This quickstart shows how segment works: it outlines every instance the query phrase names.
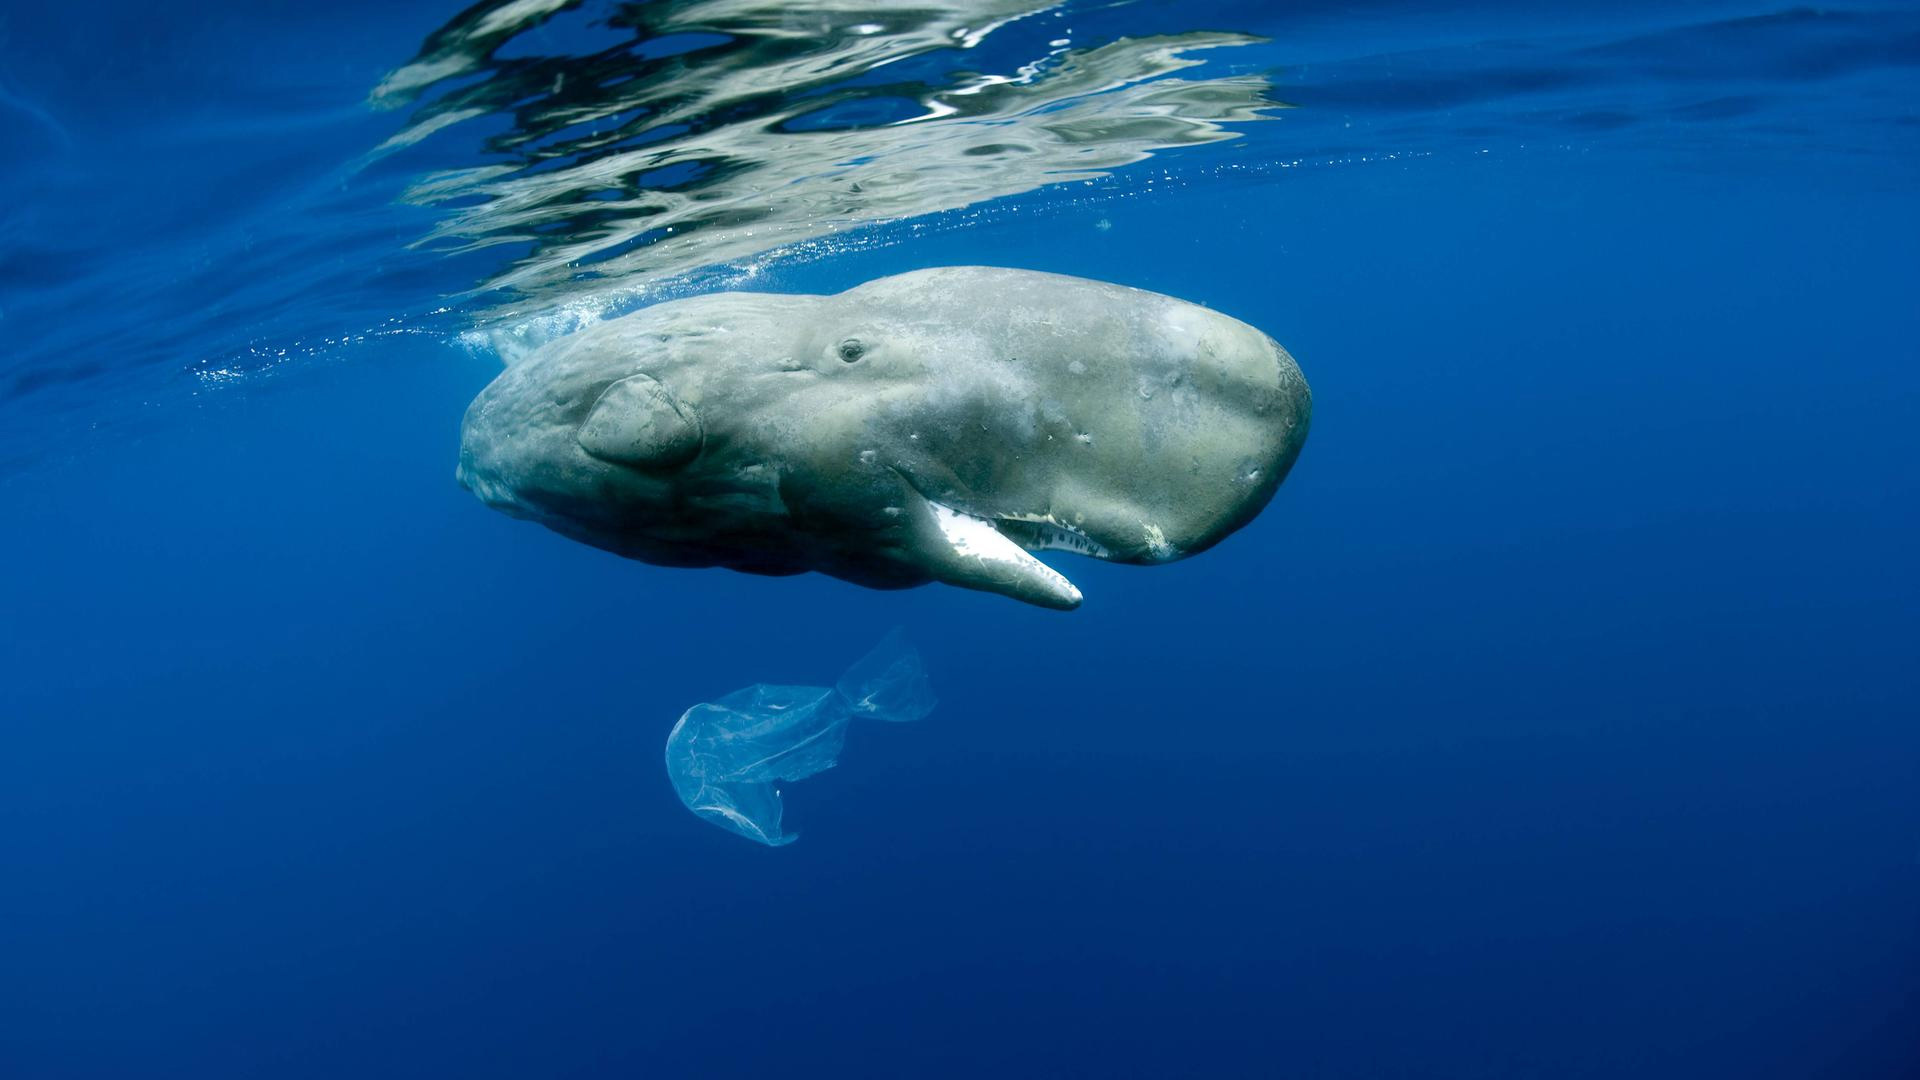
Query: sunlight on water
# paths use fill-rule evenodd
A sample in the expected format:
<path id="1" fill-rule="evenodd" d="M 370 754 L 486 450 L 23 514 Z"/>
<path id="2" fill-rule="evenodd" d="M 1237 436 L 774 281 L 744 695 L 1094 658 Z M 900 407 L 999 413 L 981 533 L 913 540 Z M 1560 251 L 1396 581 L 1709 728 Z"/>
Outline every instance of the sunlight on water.
<path id="1" fill-rule="evenodd" d="M 485 147 L 508 162 L 434 172 L 415 181 L 404 197 L 447 213 L 422 245 L 441 252 L 520 244 L 527 250 L 484 284 L 536 303 L 677 277 L 722 264 L 750 270 L 774 254 L 817 253 L 850 230 L 965 207 L 1059 183 L 1097 178 L 1169 148 L 1223 141 L 1276 107 L 1263 75 L 1202 73 L 1203 53 L 1257 43 L 1250 35 L 1214 32 L 1123 38 L 1080 49 L 1058 6 L 1004 2 L 897 5 L 720 0 L 578 9 L 552 0 L 513 0 L 472 9 L 430 37 L 419 56 L 384 79 L 371 95 L 376 106 L 415 109 L 383 152 L 444 136 L 462 124 L 490 131 Z M 545 52 L 579 34 L 554 30 L 555 19 L 592 24 L 591 53 Z"/>

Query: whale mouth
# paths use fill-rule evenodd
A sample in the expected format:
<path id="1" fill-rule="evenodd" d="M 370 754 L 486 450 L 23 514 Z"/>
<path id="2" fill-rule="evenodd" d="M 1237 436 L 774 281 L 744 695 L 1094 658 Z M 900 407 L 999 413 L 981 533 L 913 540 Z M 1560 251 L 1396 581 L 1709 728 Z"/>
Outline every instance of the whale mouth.
<path id="1" fill-rule="evenodd" d="M 925 500 L 944 547 L 940 561 L 953 573 L 948 579 L 954 583 L 1000 592 L 1044 606 L 1069 609 L 1079 606 L 1083 594 L 1068 578 L 1030 554 L 1029 550 L 1002 530 L 1002 521 L 969 513 L 932 500 Z"/>
<path id="2" fill-rule="evenodd" d="M 1065 576 L 1029 553 L 1037 550 L 1062 549 L 1103 558 L 1109 549 L 1050 515 L 1015 513 L 985 514 L 961 508 L 928 496 L 905 469 L 892 469 L 920 511 L 914 515 L 917 559 L 937 580 L 964 587 L 994 592 L 1037 605 L 1060 610 L 1076 609 L 1084 599 L 1079 589 Z"/>
<path id="3" fill-rule="evenodd" d="M 1061 550 L 1103 560 L 1112 558 L 1111 550 L 1075 527 L 1048 515 L 1001 514 L 986 519 L 1001 533 L 1027 551 Z"/>
<path id="4" fill-rule="evenodd" d="M 1027 552 L 1054 550 L 1068 551 L 1096 559 L 1109 560 L 1114 557 L 1111 549 L 1090 537 L 1086 532 L 1049 514 L 1009 512 L 982 513 L 966 509 L 928 496 L 909 480 L 909 485 L 928 504 L 952 515 L 973 520 L 997 532 L 1008 541 Z"/>

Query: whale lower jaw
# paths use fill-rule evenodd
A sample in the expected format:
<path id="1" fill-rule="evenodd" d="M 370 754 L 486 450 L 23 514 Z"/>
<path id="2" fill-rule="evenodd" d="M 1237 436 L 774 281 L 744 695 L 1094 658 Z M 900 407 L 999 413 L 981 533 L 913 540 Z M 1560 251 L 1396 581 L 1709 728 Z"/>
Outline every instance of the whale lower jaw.
<path id="1" fill-rule="evenodd" d="M 927 537 L 921 553 L 930 556 L 937 577 L 949 583 L 999 593 L 1042 606 L 1067 610 L 1080 606 L 1083 594 L 1063 575 L 1035 557 L 1002 530 L 1001 523 L 928 500 L 925 504 L 936 535 Z"/>

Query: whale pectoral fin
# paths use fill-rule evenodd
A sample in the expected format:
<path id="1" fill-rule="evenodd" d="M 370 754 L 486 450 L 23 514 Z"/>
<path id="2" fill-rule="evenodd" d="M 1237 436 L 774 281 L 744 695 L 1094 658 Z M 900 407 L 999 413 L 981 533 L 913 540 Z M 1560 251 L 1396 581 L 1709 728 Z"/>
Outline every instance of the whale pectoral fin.
<path id="1" fill-rule="evenodd" d="M 705 438 L 698 415 L 653 378 L 641 373 L 612 383 L 601 394 L 575 436 L 582 449 L 602 460 L 652 471 L 676 469 L 692 460 L 701 450 Z"/>
<path id="2" fill-rule="evenodd" d="M 913 553 L 918 563 L 936 580 L 952 585 L 993 592 L 1043 607 L 1064 610 L 1077 609 L 1083 598 L 1079 590 L 1064 576 L 1036 558 L 997 530 L 990 521 L 919 498 L 914 510 Z"/>

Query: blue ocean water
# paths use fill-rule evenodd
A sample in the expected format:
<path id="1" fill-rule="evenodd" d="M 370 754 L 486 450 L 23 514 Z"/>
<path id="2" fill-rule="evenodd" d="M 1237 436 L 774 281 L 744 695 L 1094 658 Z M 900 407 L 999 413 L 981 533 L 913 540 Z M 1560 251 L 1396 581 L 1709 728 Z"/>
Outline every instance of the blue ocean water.
<path id="1" fill-rule="evenodd" d="M 0 1065 L 9 1077 L 1905 1077 L 1920 1063 L 1920 14 L 1911 5 L 1263 3 L 594 4 L 12 5 L 0 14 Z M 462 409 L 519 344 L 658 297 L 728 287 L 824 292 L 919 267 L 973 262 L 1097 277 L 1200 301 L 1267 330 L 1297 355 L 1315 391 L 1314 434 L 1277 499 L 1250 527 L 1195 560 L 1146 569 L 1059 558 L 1089 599 L 1068 615 L 938 586 L 902 592 L 628 563 L 487 510 L 452 480 Z M 861 729 L 789 811 L 799 842 L 768 850 L 688 815 L 660 766 L 665 735 L 685 708 L 755 682 L 826 686 L 894 625 L 921 650 L 941 704 L 921 723 Z M 1022 147 L 969 170 L 975 135 Z M 665 145 L 653 172 L 606 164 Z"/>

